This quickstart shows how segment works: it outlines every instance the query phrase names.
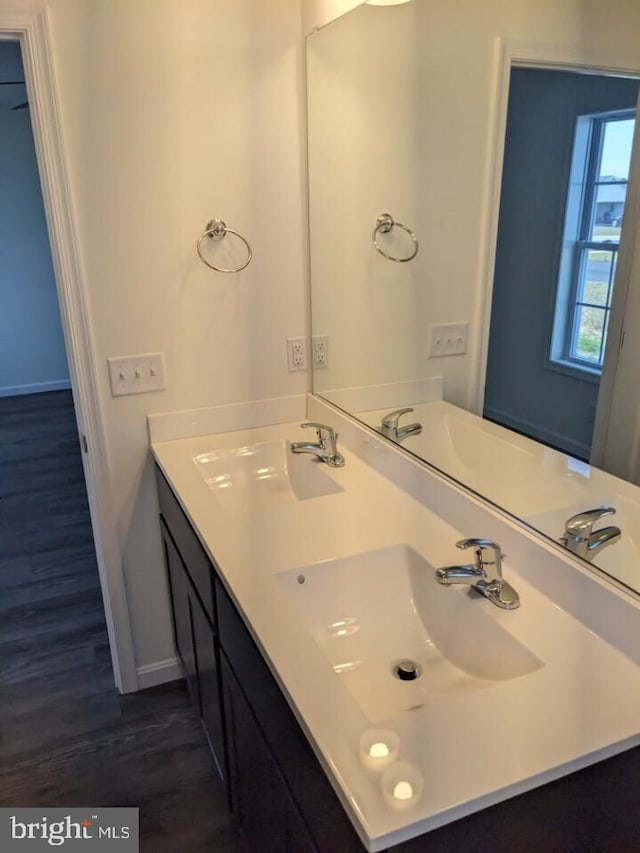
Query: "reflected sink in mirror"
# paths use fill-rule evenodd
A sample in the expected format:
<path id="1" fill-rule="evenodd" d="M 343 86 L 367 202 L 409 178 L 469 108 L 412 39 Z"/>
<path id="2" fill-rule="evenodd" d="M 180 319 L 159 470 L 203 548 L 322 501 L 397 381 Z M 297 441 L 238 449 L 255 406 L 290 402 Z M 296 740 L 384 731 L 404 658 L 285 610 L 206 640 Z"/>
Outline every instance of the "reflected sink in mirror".
<path id="1" fill-rule="evenodd" d="M 492 686 L 496 682 L 522 677 L 542 667 L 542 661 L 500 625 L 492 605 L 468 587 L 442 588 L 434 578 L 435 567 L 404 543 L 348 557 L 318 563 L 277 574 L 277 581 L 332 666 L 372 723 L 380 723 L 401 713 Z M 414 661 L 419 675 L 415 680 L 399 680 L 393 670 L 404 661 Z M 517 612 L 507 614 L 509 619 L 518 619 Z"/>
<path id="2" fill-rule="evenodd" d="M 256 443 L 234 448 L 216 449 L 194 457 L 194 461 L 200 474 L 221 503 L 231 509 L 247 503 L 260 506 L 301 501 L 339 493 L 343 491 L 342 487 L 329 476 L 323 463 L 308 455 L 292 454 L 290 442 L 282 440 Z"/>
<path id="3" fill-rule="evenodd" d="M 489 481 L 496 488 L 498 479 L 508 476 L 511 483 L 530 473 L 531 468 L 536 466 L 538 460 L 527 442 L 517 438 L 512 441 L 512 433 L 445 401 L 413 404 L 411 413 L 406 415 L 400 422 L 400 426 L 415 420 L 422 425 L 422 432 L 417 435 L 411 435 L 401 440 L 402 447 L 420 458 L 429 455 L 430 461 L 435 467 L 468 486 L 480 490 Z M 379 430 L 382 418 L 389 412 L 389 408 L 357 413 L 356 417 L 375 429 Z"/>
<path id="4" fill-rule="evenodd" d="M 535 528 L 543 530 L 559 539 L 563 534 L 566 521 L 574 515 L 599 506 L 610 506 L 616 508 L 616 513 L 601 519 L 594 524 L 594 533 L 606 526 L 612 525 L 620 528 L 621 536 L 619 540 L 599 550 L 592 558 L 592 564 L 634 590 L 640 590 L 640 504 L 626 497 L 619 495 L 610 495 L 588 505 L 584 503 L 570 505 L 529 516 L 522 519 Z"/>
<path id="5" fill-rule="evenodd" d="M 428 454 L 432 465 L 465 486 L 473 489 L 502 507 L 510 506 L 510 511 L 525 520 L 540 513 L 553 502 L 567 504 L 589 499 L 584 492 L 589 486 L 591 473 L 588 465 L 442 400 L 412 404 L 412 413 L 405 416 L 405 422 L 416 421 L 422 425 L 422 433 L 402 439 L 401 447 L 422 460 Z M 378 431 L 382 419 L 389 409 L 358 412 L 357 417 Z M 553 537 L 553 530 L 542 526 L 540 530 Z"/>

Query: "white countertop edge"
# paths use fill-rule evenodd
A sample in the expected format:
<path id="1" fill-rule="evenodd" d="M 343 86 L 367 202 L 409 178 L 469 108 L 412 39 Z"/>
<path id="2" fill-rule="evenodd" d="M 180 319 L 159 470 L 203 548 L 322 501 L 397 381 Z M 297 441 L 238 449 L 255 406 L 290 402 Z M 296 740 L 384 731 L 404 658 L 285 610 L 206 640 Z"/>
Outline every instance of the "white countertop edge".
<path id="1" fill-rule="evenodd" d="M 556 767 L 487 794 L 472 801 L 462 803 L 411 825 L 411 834 L 404 828 L 380 835 L 366 841 L 359 832 L 359 836 L 370 853 L 377 853 L 452 823 L 458 820 L 504 802 L 605 760 L 616 756 L 640 744 L 640 734 L 595 751 L 572 761 L 561 764 Z"/>

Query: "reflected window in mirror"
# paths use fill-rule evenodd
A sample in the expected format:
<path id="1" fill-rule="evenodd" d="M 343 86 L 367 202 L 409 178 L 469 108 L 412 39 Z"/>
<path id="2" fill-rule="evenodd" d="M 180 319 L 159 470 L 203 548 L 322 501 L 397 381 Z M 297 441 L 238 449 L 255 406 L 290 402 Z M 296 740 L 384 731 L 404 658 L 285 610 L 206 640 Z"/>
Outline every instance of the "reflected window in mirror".
<path id="1" fill-rule="evenodd" d="M 551 360 L 599 376 L 602 369 L 628 181 L 635 121 L 634 109 L 578 117 L 576 127 L 565 216 L 564 245 L 571 249 L 564 252 L 559 275 L 551 353 Z"/>
<path id="2" fill-rule="evenodd" d="M 590 457 L 601 370 L 592 360 L 570 360 L 572 337 L 581 309 L 577 302 L 591 302 L 591 292 L 585 300 L 586 283 L 593 279 L 582 258 L 596 259 L 609 298 L 620 230 L 619 225 L 597 221 L 606 212 L 596 204 L 601 183 L 609 191 L 607 176 L 627 177 L 611 162 L 605 125 L 600 128 L 600 143 L 595 143 L 597 119 L 612 119 L 628 111 L 633 120 L 640 84 L 638 79 L 551 69 L 517 67 L 511 68 L 502 180 L 483 413 L 486 418 L 583 460 Z M 615 311 L 622 288 L 614 289 L 612 303 Z"/>

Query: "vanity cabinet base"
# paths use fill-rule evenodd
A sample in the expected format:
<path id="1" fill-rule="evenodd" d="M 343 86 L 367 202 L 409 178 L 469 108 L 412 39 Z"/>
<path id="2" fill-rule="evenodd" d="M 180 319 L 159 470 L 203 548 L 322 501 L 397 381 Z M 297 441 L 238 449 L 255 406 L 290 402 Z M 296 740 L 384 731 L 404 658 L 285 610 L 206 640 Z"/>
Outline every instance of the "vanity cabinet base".
<path id="1" fill-rule="evenodd" d="M 194 704 L 198 709 L 221 774 L 226 779 L 233 820 L 248 853 L 364 853 L 365 850 L 263 656 L 162 474 L 157 472 L 163 542 L 170 589 L 175 641 Z M 625 853 L 640 850 L 640 747 L 629 751 L 391 848 L 388 853 Z M 197 560 L 193 571 L 186 554 Z"/>

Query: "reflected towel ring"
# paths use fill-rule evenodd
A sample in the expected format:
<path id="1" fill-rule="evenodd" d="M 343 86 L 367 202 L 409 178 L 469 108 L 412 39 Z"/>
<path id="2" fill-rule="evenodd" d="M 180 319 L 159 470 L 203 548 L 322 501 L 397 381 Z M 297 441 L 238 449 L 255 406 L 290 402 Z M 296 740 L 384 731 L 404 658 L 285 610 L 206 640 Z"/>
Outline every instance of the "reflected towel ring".
<path id="1" fill-rule="evenodd" d="M 384 257 L 389 260 L 402 263 L 412 260 L 417 254 L 419 249 L 419 245 L 414 233 L 410 228 L 394 220 L 390 214 L 385 213 L 377 216 L 376 225 L 372 235 L 373 243 L 377 251 Z M 409 235 L 413 242 L 414 246 L 414 250 L 409 256 L 401 258 L 395 257 L 388 254 L 378 245 L 377 238 L 378 233 L 387 233 L 391 231 L 394 226 L 403 230 Z"/>
<path id="2" fill-rule="evenodd" d="M 216 271 L 224 273 L 233 273 L 238 272 L 247 267 L 252 258 L 252 250 L 250 245 L 246 238 L 233 229 L 227 227 L 224 221 L 217 219 L 213 219 L 208 222 L 204 231 L 200 236 L 197 242 L 197 251 L 200 258 L 208 267 Z M 211 263 L 203 256 L 202 249 L 202 242 L 207 237 L 214 240 L 221 240 L 229 233 L 235 235 L 244 243 L 247 251 L 247 259 L 243 264 L 235 268 L 225 268 L 217 267 Z"/>

